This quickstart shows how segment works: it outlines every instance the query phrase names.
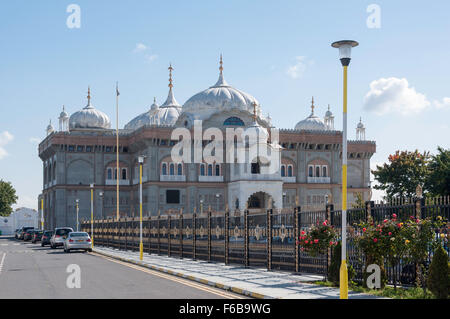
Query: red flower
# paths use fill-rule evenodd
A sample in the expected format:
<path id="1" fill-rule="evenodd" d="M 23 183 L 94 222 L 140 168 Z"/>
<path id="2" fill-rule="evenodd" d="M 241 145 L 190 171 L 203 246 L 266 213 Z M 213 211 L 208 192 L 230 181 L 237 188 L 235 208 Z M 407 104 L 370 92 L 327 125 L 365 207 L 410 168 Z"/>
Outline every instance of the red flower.
<path id="1" fill-rule="evenodd" d="M 377 243 L 378 239 L 376 238 L 375 237 L 373 241 L 376 243 Z"/>
<path id="2" fill-rule="evenodd" d="M 302 230 L 301 235 L 305 235 L 305 232 L 303 231 Z"/>
<path id="3" fill-rule="evenodd" d="M 306 239 L 305 244 L 308 244 L 308 241 Z"/>
<path id="4" fill-rule="evenodd" d="M 389 221 L 386 219 L 382 222 L 387 223 Z"/>
<path id="5" fill-rule="evenodd" d="M 392 232 L 389 232 L 388 235 L 391 236 L 392 234 Z"/>
<path id="6" fill-rule="evenodd" d="M 397 217 L 397 215 L 395 213 L 392 215 L 393 219 L 396 219 Z"/>
<path id="7" fill-rule="evenodd" d="M 317 244 L 319 241 L 318 239 L 315 239 L 314 242 L 315 243 Z"/>
<path id="8" fill-rule="evenodd" d="M 365 228 L 363 228 L 363 232 L 366 232 L 367 229 Z"/>

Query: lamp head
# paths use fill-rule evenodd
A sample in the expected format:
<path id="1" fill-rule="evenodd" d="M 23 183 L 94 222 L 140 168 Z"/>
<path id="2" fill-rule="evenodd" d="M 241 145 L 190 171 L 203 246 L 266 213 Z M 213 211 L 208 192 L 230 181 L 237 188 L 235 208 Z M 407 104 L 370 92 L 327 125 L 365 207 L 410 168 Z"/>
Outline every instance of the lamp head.
<path id="1" fill-rule="evenodd" d="M 90 188 L 94 188 L 94 184 L 90 184 Z"/>
<path id="2" fill-rule="evenodd" d="M 138 160 L 139 164 L 143 164 L 146 157 L 147 156 L 142 155 L 140 156 L 138 156 Z"/>
<path id="3" fill-rule="evenodd" d="M 343 40 L 332 43 L 332 47 L 340 49 L 339 50 L 339 55 L 341 62 L 343 66 L 347 66 L 350 64 L 351 56 L 351 49 L 354 47 L 358 46 L 360 44 L 356 41 L 350 40 Z"/>

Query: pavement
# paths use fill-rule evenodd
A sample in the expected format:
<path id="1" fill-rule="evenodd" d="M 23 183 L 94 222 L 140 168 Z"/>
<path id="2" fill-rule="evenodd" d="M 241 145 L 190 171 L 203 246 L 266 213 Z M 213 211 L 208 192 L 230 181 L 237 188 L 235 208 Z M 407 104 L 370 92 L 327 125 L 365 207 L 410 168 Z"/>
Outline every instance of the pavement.
<path id="1" fill-rule="evenodd" d="M 217 288 L 254 298 L 265 299 L 279 298 L 284 299 L 339 299 L 339 289 L 312 284 L 310 282 L 322 280 L 324 276 L 304 274 L 299 275 L 280 271 L 268 271 L 262 268 L 247 268 L 237 265 L 226 265 L 222 263 L 209 263 L 205 261 L 155 255 L 144 254 L 143 261 L 139 261 L 139 252 L 125 251 L 99 246 L 94 247 L 94 251 L 99 254 L 122 261 L 145 267 L 154 270 L 211 286 Z M 349 299 L 380 299 L 375 296 L 361 293 L 349 292 Z"/>
<path id="2" fill-rule="evenodd" d="M 141 267 L 115 259 L 109 258 L 99 254 L 79 252 L 65 253 L 62 248 L 54 249 L 48 247 L 41 247 L 40 243 L 34 244 L 17 240 L 11 237 L 0 237 L 0 299 L 162 299 L 228 299 L 247 298 L 242 295 L 216 288 L 189 280 Z M 79 266 L 79 288 L 77 288 L 74 269 Z"/>

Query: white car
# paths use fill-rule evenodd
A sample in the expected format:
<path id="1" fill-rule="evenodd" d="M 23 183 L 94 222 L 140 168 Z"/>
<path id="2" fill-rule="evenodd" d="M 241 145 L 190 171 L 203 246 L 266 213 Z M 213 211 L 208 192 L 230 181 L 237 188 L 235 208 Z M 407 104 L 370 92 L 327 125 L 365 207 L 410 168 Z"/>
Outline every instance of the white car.
<path id="1" fill-rule="evenodd" d="M 53 250 L 59 246 L 64 246 L 64 242 L 70 232 L 73 232 L 73 229 L 68 227 L 63 227 L 65 228 L 56 228 L 54 233 L 50 240 L 50 245 Z"/>
<path id="2" fill-rule="evenodd" d="M 91 239 L 88 233 L 84 232 L 70 232 L 64 242 L 64 251 L 69 254 L 71 250 L 83 250 L 87 251 L 92 252 L 92 244 Z"/>

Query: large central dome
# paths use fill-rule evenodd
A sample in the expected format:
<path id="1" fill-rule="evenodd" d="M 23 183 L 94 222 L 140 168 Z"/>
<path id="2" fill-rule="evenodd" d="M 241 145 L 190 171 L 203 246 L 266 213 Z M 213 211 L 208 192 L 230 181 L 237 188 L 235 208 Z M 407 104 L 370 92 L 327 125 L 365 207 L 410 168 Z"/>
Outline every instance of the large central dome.
<path id="1" fill-rule="evenodd" d="M 225 81 L 223 74 L 222 60 L 221 59 L 220 74 L 219 79 L 215 85 L 193 96 L 184 103 L 183 108 L 183 113 L 189 113 L 196 119 L 203 119 L 217 112 L 235 109 L 252 112 L 254 102 L 258 105 L 258 114 L 260 114 L 259 103 L 254 97 L 231 86 Z"/>

